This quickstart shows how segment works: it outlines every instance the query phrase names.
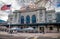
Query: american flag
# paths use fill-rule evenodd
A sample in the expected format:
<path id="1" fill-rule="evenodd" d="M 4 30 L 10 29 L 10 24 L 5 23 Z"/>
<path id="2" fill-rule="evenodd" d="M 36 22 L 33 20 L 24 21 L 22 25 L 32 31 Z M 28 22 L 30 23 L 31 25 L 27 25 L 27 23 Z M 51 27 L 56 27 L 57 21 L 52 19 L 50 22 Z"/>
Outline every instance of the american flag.
<path id="1" fill-rule="evenodd" d="M 12 5 L 3 5 L 1 8 L 1 10 L 9 10 L 11 6 Z"/>

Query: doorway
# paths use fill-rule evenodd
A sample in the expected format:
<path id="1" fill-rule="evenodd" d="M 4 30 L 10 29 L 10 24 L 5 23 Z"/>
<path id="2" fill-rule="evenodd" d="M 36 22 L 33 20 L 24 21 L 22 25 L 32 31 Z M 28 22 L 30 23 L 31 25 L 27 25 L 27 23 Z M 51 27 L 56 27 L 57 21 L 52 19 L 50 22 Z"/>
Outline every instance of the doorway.
<path id="1" fill-rule="evenodd" d="M 44 32 L 44 27 L 40 27 L 40 31 L 41 33 Z"/>

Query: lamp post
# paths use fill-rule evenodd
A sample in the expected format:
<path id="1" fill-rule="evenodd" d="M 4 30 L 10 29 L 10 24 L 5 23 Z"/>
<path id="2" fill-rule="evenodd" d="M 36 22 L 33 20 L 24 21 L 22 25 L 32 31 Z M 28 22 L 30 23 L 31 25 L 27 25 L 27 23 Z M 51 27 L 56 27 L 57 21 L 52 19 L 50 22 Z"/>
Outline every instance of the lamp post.
<path id="1" fill-rule="evenodd" d="M 9 27 L 9 33 L 10 31 L 10 23 L 8 23 Z"/>

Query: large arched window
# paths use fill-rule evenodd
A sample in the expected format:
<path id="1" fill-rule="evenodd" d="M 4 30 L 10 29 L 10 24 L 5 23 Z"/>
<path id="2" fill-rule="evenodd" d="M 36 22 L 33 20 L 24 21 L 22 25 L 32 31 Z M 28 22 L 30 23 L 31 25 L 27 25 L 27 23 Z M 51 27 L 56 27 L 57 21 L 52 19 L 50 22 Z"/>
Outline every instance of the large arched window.
<path id="1" fill-rule="evenodd" d="M 21 16 L 21 24 L 24 24 L 24 16 Z"/>
<path id="2" fill-rule="evenodd" d="M 36 16 L 34 14 L 32 17 L 32 23 L 36 23 Z"/>
<path id="3" fill-rule="evenodd" d="M 29 24 L 30 22 L 30 16 L 28 14 L 26 17 L 26 23 Z"/>

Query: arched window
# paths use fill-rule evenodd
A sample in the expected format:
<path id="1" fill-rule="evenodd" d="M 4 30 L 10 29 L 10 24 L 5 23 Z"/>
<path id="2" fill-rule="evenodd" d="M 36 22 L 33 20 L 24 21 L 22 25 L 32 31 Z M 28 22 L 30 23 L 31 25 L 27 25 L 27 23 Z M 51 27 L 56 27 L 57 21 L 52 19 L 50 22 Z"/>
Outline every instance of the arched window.
<path id="1" fill-rule="evenodd" d="M 26 23 L 29 24 L 30 22 L 30 16 L 28 14 L 26 17 Z"/>
<path id="2" fill-rule="evenodd" d="M 21 16 L 21 24 L 24 24 L 24 16 Z"/>
<path id="3" fill-rule="evenodd" d="M 34 14 L 32 17 L 32 23 L 36 23 L 36 16 Z"/>

